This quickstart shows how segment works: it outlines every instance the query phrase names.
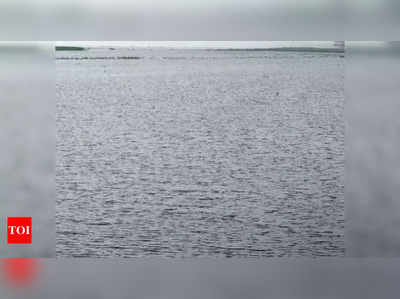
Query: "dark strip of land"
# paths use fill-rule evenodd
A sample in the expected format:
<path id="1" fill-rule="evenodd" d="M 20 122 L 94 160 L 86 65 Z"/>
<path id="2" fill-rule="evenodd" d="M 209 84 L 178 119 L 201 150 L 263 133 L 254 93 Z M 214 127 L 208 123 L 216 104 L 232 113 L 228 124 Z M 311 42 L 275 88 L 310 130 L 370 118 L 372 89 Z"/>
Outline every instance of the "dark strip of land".
<path id="1" fill-rule="evenodd" d="M 82 51 L 86 50 L 86 49 L 82 47 L 66 46 L 56 46 L 56 51 Z"/>
<path id="2" fill-rule="evenodd" d="M 56 60 L 121 60 L 125 59 L 126 60 L 140 59 L 143 57 L 131 56 L 123 56 L 115 57 L 111 56 L 97 57 L 90 57 L 84 56 L 86 57 L 57 57 Z"/>

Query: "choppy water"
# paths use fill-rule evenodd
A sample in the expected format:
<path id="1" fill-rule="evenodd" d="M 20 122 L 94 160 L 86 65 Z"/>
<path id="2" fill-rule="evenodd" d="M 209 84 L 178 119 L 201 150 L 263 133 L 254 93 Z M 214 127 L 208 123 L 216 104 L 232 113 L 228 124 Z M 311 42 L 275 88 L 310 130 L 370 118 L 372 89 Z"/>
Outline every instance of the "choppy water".
<path id="1" fill-rule="evenodd" d="M 344 59 L 333 53 L 305 53 L 144 49 L 140 50 L 94 50 L 82 52 L 59 52 L 57 57 L 136 57 L 140 59 L 109 59 L 57 60 L 57 252 L 59 256 L 88 256 L 92 257 L 161 255 L 174 257 L 193 256 L 340 256 L 344 254 L 344 115 Z"/>

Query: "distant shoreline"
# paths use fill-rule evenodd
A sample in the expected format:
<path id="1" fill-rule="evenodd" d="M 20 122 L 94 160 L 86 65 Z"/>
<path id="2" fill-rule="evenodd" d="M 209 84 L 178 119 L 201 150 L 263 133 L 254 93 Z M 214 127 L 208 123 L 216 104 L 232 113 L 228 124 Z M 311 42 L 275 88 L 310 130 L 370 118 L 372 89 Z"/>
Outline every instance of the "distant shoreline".
<path id="1" fill-rule="evenodd" d="M 183 49 L 194 50 L 217 51 L 266 51 L 289 52 L 301 52 L 324 53 L 343 53 L 345 52 L 344 48 L 329 48 L 307 47 L 278 47 L 276 48 L 213 48 L 215 49 L 209 48 L 202 48 L 204 49 L 199 48 L 175 48 L 181 50 Z M 56 51 L 84 51 L 90 48 L 71 46 L 56 46 Z M 115 48 L 105 48 L 103 49 L 115 50 Z M 169 50 L 173 50 L 174 48 L 169 48 Z M 130 50 L 134 50 L 133 48 Z"/>
<path id="2" fill-rule="evenodd" d="M 239 49 L 210 49 L 208 50 L 215 51 L 271 51 L 290 52 L 310 52 L 331 53 L 343 53 L 345 52 L 344 48 L 327 48 L 305 47 L 279 47 L 277 48 L 261 48 Z"/>
<path id="3" fill-rule="evenodd" d="M 69 46 L 56 46 L 55 49 L 57 51 L 83 51 L 87 49 L 83 47 Z"/>

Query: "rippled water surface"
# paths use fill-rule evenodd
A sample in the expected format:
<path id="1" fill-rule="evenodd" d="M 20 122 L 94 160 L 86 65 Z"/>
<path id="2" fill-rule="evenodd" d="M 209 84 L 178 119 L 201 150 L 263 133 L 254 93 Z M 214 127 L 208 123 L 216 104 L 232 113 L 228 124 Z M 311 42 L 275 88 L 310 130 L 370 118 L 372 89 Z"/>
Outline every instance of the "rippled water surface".
<path id="1" fill-rule="evenodd" d="M 344 67 L 344 59 L 336 53 L 295 53 L 256 51 L 223 51 L 150 49 L 126 50 L 92 50 L 80 52 L 57 52 L 58 58 L 98 58 L 94 59 L 57 59 L 57 252 L 59 256 L 121 256 L 128 257 L 154 255 L 175 257 L 198 256 L 340 256 L 344 254 L 344 204 L 343 200 L 344 138 Z"/>

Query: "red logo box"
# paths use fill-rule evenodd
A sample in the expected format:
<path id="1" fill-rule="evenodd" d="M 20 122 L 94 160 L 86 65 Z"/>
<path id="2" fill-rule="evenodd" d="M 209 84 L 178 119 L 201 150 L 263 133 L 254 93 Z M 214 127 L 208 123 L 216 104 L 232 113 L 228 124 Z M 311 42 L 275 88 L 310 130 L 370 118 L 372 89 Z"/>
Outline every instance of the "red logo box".
<path id="1" fill-rule="evenodd" d="M 32 217 L 8 217 L 7 228 L 8 244 L 32 244 Z"/>

